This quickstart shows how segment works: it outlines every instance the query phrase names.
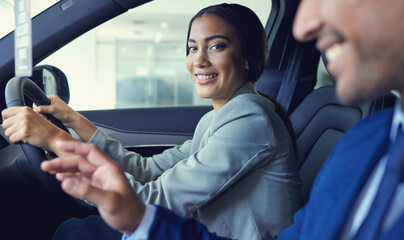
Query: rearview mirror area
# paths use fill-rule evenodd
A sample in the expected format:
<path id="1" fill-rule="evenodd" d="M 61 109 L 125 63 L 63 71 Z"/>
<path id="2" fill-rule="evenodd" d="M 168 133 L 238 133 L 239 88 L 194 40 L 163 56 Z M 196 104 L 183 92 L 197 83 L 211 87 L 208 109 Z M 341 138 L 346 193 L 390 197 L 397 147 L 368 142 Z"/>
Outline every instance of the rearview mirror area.
<path id="1" fill-rule="evenodd" d="M 33 74 L 31 79 L 42 89 L 47 96 L 52 95 L 52 94 L 56 95 L 60 98 L 67 104 L 69 103 L 70 95 L 69 87 L 66 75 L 58 68 L 54 66 L 50 65 L 40 65 L 33 68 Z"/>

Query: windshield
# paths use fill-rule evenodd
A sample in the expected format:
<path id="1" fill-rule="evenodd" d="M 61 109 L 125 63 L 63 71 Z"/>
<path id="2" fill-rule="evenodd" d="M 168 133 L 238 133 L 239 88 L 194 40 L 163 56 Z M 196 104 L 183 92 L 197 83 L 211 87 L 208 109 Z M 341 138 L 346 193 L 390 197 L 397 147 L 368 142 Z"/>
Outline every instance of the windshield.
<path id="1" fill-rule="evenodd" d="M 0 39 L 7 35 L 9 33 L 13 30 L 15 26 L 14 15 L 14 0 L 0 0 Z M 60 0 L 31 0 L 31 17 L 33 17 L 45 10 Z"/>

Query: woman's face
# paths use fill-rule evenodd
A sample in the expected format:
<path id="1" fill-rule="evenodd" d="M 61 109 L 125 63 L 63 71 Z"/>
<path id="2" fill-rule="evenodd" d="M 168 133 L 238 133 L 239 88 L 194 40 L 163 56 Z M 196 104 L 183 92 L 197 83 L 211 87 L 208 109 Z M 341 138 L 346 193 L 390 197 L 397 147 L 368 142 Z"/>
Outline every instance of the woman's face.
<path id="1" fill-rule="evenodd" d="M 243 57 L 241 53 L 241 45 L 239 40 L 233 27 L 220 17 L 210 14 L 206 14 L 196 19 L 195 19 L 191 27 L 190 34 L 188 41 L 188 47 L 189 53 L 186 59 L 186 66 L 190 73 L 195 84 L 198 95 L 203 98 L 211 98 L 215 111 L 217 111 L 223 106 L 244 83 L 244 72 L 248 66 L 247 62 Z"/>

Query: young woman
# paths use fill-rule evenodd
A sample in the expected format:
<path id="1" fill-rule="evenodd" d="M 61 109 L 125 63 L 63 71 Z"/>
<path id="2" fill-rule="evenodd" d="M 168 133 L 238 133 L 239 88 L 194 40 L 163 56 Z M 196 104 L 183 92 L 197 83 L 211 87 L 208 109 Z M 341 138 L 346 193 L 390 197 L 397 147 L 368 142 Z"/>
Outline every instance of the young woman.
<path id="1" fill-rule="evenodd" d="M 94 144 L 122 166 L 123 170 L 133 175 L 132 184 L 137 195 L 143 202 L 164 206 L 182 215 L 191 216 L 206 224 L 209 230 L 215 232 L 220 236 L 234 237 L 241 239 L 268 239 L 276 237 L 280 230 L 292 223 L 292 216 L 300 206 L 300 182 L 291 137 L 285 124 L 275 112 L 275 104 L 257 93 L 253 83 L 258 80 L 265 66 L 267 55 L 266 35 L 258 18 L 251 9 L 235 4 L 222 4 L 205 8 L 198 12 L 190 22 L 188 32 L 186 66 L 190 73 L 199 96 L 211 99 L 214 110 L 203 116 L 197 126 L 192 140 L 152 157 L 145 158 L 136 153 L 127 151 L 119 142 L 110 138 L 81 115 L 71 109 L 55 96 L 51 97 L 52 105 L 38 107 L 36 112 L 53 114 L 67 126 L 75 130 L 83 141 Z M 3 111 L 4 125 L 7 134 L 13 142 L 24 141 L 62 155 L 54 145 L 57 140 L 71 140 L 72 137 L 46 122 L 41 116 L 26 108 L 14 108 Z M 35 128 L 20 128 L 21 124 L 38 124 Z M 22 129 L 33 129 L 38 132 L 22 132 Z M 29 121 L 21 121 L 21 118 L 29 118 Z"/>

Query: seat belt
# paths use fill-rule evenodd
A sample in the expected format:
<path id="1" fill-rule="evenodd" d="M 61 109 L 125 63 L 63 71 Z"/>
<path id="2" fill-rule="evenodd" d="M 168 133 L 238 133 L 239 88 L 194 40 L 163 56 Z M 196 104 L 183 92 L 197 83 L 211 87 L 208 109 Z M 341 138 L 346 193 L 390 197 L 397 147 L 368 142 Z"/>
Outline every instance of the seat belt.
<path id="1" fill-rule="evenodd" d="M 296 88 L 302 66 L 303 58 L 305 54 L 303 48 L 299 47 L 300 45 L 299 43 L 293 51 L 291 59 L 288 64 L 285 71 L 279 91 L 277 97 L 277 101 L 285 108 L 287 112 L 289 112 L 289 108 Z"/>

